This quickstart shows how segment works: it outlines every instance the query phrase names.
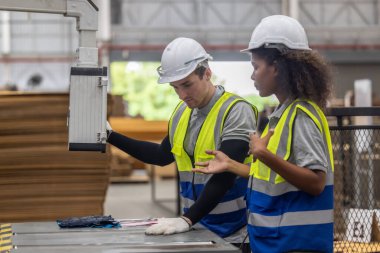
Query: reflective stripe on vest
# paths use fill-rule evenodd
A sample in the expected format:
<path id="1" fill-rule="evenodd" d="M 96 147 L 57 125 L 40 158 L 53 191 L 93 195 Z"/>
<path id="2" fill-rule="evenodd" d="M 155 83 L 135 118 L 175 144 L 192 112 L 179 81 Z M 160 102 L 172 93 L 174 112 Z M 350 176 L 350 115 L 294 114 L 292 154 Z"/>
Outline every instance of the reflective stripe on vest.
<path id="1" fill-rule="evenodd" d="M 272 216 L 268 216 L 255 213 L 252 213 L 249 217 L 248 223 L 253 226 L 266 227 L 280 227 L 289 226 L 306 225 L 333 223 L 333 212 L 332 208 L 327 210 L 312 211 L 300 212 L 289 212 L 282 215 Z"/>

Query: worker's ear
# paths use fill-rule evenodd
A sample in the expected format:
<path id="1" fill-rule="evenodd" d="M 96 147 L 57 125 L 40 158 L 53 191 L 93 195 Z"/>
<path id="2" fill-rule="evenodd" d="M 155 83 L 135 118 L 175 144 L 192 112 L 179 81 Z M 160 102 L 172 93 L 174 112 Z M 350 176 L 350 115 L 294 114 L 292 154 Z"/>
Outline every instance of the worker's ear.
<path id="1" fill-rule="evenodd" d="M 269 66 L 273 69 L 272 70 L 275 77 L 276 76 L 278 75 L 278 61 L 275 60 L 272 65 Z"/>
<path id="2" fill-rule="evenodd" d="M 210 81 L 211 80 L 212 72 L 210 68 L 206 68 L 204 76 L 206 80 L 206 81 Z"/>

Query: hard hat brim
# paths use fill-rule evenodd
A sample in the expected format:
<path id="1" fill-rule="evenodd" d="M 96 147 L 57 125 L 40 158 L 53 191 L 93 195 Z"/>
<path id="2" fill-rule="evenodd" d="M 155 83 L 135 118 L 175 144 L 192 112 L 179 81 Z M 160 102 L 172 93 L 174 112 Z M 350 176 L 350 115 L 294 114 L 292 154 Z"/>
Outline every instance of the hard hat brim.
<path id="1" fill-rule="evenodd" d="M 164 84 L 173 82 L 178 81 L 185 78 L 191 74 L 196 68 L 196 64 L 195 67 L 191 69 L 187 72 L 181 75 L 173 76 L 163 76 L 158 78 L 158 84 Z"/>
<path id="2" fill-rule="evenodd" d="M 241 52 L 239 53 L 250 53 L 251 50 L 253 50 L 253 48 L 247 48 L 239 51 Z"/>
<path id="3" fill-rule="evenodd" d="M 295 48 L 284 46 L 287 48 L 291 50 L 302 50 L 311 51 L 312 49 L 308 47 L 301 47 Z M 253 50 L 259 47 L 249 47 L 247 48 L 239 51 L 242 53 L 249 53 Z M 268 48 L 278 48 L 276 47 L 265 47 Z"/>
<path id="4" fill-rule="evenodd" d="M 206 60 L 212 60 L 213 58 L 211 55 L 207 54 L 204 56 L 200 57 L 194 61 L 188 70 L 184 73 L 178 75 L 170 76 L 160 76 L 158 79 L 158 84 L 170 83 L 173 82 L 178 81 L 185 78 L 191 74 L 193 72 L 194 72 L 199 65 L 198 64 Z"/>

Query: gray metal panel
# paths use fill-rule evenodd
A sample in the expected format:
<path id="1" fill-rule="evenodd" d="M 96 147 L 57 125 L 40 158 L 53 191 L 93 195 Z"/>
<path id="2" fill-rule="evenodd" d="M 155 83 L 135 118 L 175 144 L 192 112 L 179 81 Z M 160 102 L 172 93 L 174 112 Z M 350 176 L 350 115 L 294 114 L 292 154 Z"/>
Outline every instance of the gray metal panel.
<path id="1" fill-rule="evenodd" d="M 23 253 L 36 252 L 44 253 L 45 252 L 105 252 L 109 253 L 124 252 L 215 252 L 223 253 L 234 252 L 239 252 L 239 250 L 233 246 L 206 229 L 198 227 L 197 229 L 189 232 L 166 236 L 148 236 L 144 234 L 146 227 L 139 227 L 120 229 L 91 229 L 87 228 L 81 229 L 60 229 L 55 222 L 36 222 L 32 223 L 18 223 L 12 224 L 12 231 L 14 234 L 12 237 L 12 243 L 15 248 L 10 252 L 19 252 Z"/>
<path id="2" fill-rule="evenodd" d="M 69 130 L 69 144 L 73 143 L 76 144 L 105 144 L 106 137 L 105 128 L 107 108 L 107 91 L 105 85 L 107 84 L 102 81 L 102 69 L 96 68 L 72 68 L 71 72 L 70 91 L 69 120 L 68 118 Z M 93 73 L 84 73 L 79 75 L 74 71 L 78 70 L 82 71 L 87 70 L 95 72 L 100 72 L 99 74 Z M 97 151 L 104 151 L 103 146 Z M 94 151 L 92 147 L 88 151 Z"/>
<path id="3" fill-rule="evenodd" d="M 241 251 L 236 248 L 232 246 L 227 247 L 220 245 L 216 245 L 212 247 L 207 247 L 201 246 L 197 247 L 193 246 L 189 246 L 187 243 L 182 245 L 174 246 L 174 245 L 169 247 L 165 246 L 151 245 L 141 246 L 143 245 L 133 246 L 118 245 L 112 246 L 76 246 L 54 247 L 38 247 L 20 248 L 11 250 L 10 252 L 15 253 L 77 253 L 140 253 L 171 252 L 190 253 L 199 252 L 203 253 L 207 252 L 226 253 L 237 253 Z"/>

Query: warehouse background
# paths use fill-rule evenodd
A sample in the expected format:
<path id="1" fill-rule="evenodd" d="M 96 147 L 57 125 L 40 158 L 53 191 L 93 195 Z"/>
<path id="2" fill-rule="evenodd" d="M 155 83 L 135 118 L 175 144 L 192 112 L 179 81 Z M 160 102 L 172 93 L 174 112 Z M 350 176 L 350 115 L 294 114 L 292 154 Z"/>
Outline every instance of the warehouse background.
<path id="1" fill-rule="evenodd" d="M 0 204 L 0 221 L 10 222 L 40 220 L 53 220 L 57 218 L 96 214 L 112 214 L 118 218 L 176 216 L 176 170 L 173 164 L 162 168 L 142 163 L 113 147 L 108 146 L 106 154 L 86 152 L 68 152 L 67 147 L 67 117 L 70 70 L 79 43 L 74 19 L 51 14 L 11 12 L 1 11 L 0 16 L 0 90 L 17 90 L 21 93 L 0 92 Z M 233 0 L 96 0 L 99 10 L 99 30 L 97 34 L 100 65 L 110 67 L 109 75 L 121 69 L 124 75 L 109 81 L 112 87 L 125 80 L 136 85 L 144 94 L 145 80 L 123 70 L 132 69 L 139 64 L 148 70 L 158 65 L 162 51 L 167 43 L 179 36 L 191 37 L 201 42 L 214 57 L 214 73 L 228 72 L 240 77 L 249 77 L 252 70 L 248 56 L 238 51 L 246 47 L 253 29 L 263 17 L 275 14 L 284 14 L 297 18 L 305 27 L 312 48 L 319 51 L 332 63 L 335 80 L 333 106 L 353 105 L 352 92 L 355 80 L 368 79 L 372 81 L 373 98 L 372 105 L 380 105 L 380 0 L 349 1 L 345 0 Z M 346 128 L 348 124 L 355 123 L 352 117 L 344 117 L 342 126 L 335 129 L 336 193 L 335 200 L 336 240 L 347 238 L 351 208 L 376 209 L 380 206 L 380 186 L 374 183 L 380 179 L 379 166 L 379 117 L 374 117 L 367 121 L 368 125 L 375 124 L 364 129 Z M 126 111 L 123 106 L 132 106 L 132 102 L 125 103 L 124 99 L 137 96 L 129 90 L 127 95 L 119 96 L 108 95 L 109 120 L 114 130 L 134 138 L 159 142 L 167 133 L 167 121 L 147 121 L 140 112 L 125 118 Z M 151 77 L 154 81 L 148 90 L 158 96 L 158 101 L 173 102 L 156 84 L 155 77 L 145 72 L 143 78 Z M 225 86 L 235 92 L 239 92 L 241 87 L 252 87 L 252 81 L 248 78 L 239 80 L 239 88 Z M 152 99 L 148 96 L 133 106 L 140 108 Z M 157 185 L 157 177 L 170 179 Z M 170 116 L 169 112 L 153 112 L 154 115 L 163 114 Z M 332 117 L 330 123 L 335 126 L 338 120 Z M 127 182 L 140 182 L 145 184 L 123 184 Z M 373 225 L 365 224 L 367 230 Z M 364 97 L 364 102 L 372 101 Z"/>
<path id="2" fill-rule="evenodd" d="M 159 61 L 162 50 L 169 41 L 178 36 L 188 36 L 200 41 L 211 53 L 216 61 L 248 61 L 247 56 L 239 52 L 248 42 L 253 29 L 263 17 L 274 14 L 285 14 L 297 18 L 305 27 L 310 40 L 311 47 L 321 52 L 333 63 L 336 82 L 335 96 L 342 99 L 347 91 L 352 89 L 354 80 L 367 78 L 372 80 L 375 94 L 380 94 L 380 74 L 379 70 L 380 60 L 380 0 L 349 1 L 345 0 L 320 1 L 308 0 L 237 0 L 233 1 L 225 0 L 146 0 L 142 1 L 130 0 L 99 0 L 94 2 L 99 6 L 99 28 L 98 36 L 101 64 L 108 65 L 115 61 Z M 9 12 L 1 12 L 0 19 L 0 63 L 0 86 L 15 85 L 20 90 L 31 90 L 37 88 L 43 90 L 67 90 L 69 83 L 68 73 L 77 45 L 77 33 L 75 29 L 75 20 L 57 15 Z"/>

